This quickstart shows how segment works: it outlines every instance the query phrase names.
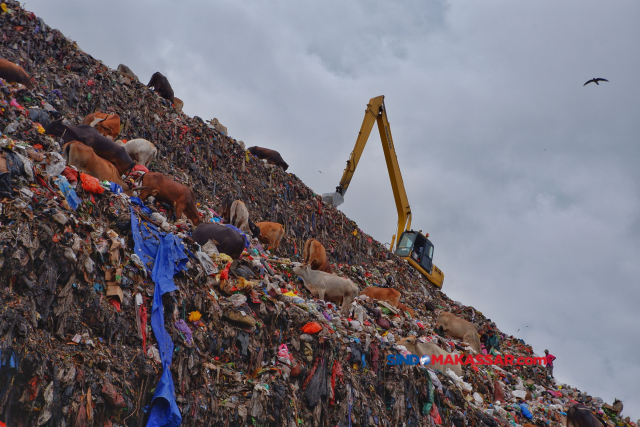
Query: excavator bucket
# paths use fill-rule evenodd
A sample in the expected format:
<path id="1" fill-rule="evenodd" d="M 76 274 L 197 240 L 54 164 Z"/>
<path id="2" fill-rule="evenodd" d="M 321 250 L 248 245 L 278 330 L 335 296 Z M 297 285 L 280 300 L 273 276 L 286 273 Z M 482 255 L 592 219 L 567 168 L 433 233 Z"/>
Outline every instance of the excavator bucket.
<path id="1" fill-rule="evenodd" d="M 332 193 L 326 193 L 322 194 L 322 199 L 324 203 L 330 204 L 337 207 L 343 203 L 344 203 L 344 198 L 340 193 L 336 192 Z"/>

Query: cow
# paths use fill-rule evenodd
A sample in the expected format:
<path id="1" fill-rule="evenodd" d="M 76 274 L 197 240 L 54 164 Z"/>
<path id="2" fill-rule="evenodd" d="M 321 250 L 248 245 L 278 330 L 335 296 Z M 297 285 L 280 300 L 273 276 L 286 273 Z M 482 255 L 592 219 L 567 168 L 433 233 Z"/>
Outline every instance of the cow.
<path id="1" fill-rule="evenodd" d="M 233 199 L 231 195 L 227 195 L 223 201 L 222 206 L 220 210 L 220 216 L 228 223 L 230 222 L 230 218 L 231 204 L 232 206 L 234 200 Z"/>
<path id="2" fill-rule="evenodd" d="M 159 95 L 173 103 L 174 101 L 174 92 L 167 78 L 159 72 L 155 72 L 152 76 L 146 87 L 152 88 L 153 86 L 155 93 L 156 91 Z"/>
<path id="3" fill-rule="evenodd" d="M 85 117 L 82 123 L 84 125 L 88 125 L 95 128 L 98 132 L 112 141 L 116 139 L 120 132 L 121 124 L 120 117 L 116 114 L 111 114 L 96 112 Z"/>
<path id="4" fill-rule="evenodd" d="M 173 104 L 175 109 L 179 112 L 181 112 L 184 104 L 183 101 L 178 98 L 174 96 Z"/>
<path id="5" fill-rule="evenodd" d="M 63 145 L 63 152 L 64 158 L 68 165 L 76 167 L 79 171 L 90 175 L 101 181 L 107 180 L 115 183 L 121 186 L 125 192 L 129 191 L 129 187 L 120 177 L 117 170 L 113 164 L 102 158 L 97 155 L 92 148 L 79 141 L 72 141 Z"/>
<path id="6" fill-rule="evenodd" d="M 255 146 L 248 148 L 249 152 L 260 159 L 266 159 L 267 163 L 278 166 L 282 167 L 285 172 L 288 169 L 289 165 L 283 160 L 281 156 L 277 151 L 260 147 Z"/>
<path id="7" fill-rule="evenodd" d="M 453 358 L 452 354 L 444 350 L 434 343 L 420 343 L 415 336 L 410 336 L 397 341 L 396 344 L 404 346 L 409 352 L 419 357 L 428 355 L 431 359 L 429 366 L 441 371 L 441 372 L 446 373 L 447 368 L 452 370 L 457 376 L 462 377 L 462 366 L 459 364 L 449 363 L 445 363 L 444 359 L 450 355 L 452 360 Z M 439 356 L 443 355 L 443 363 L 441 364 L 435 361 L 434 356 Z"/>
<path id="8" fill-rule="evenodd" d="M 240 200 L 235 200 L 232 204 L 230 195 L 223 203 L 222 216 L 226 222 L 234 226 L 244 232 L 251 235 L 257 239 L 260 235 L 260 228 L 254 223 L 253 223 L 249 217 L 249 213 L 244 203 Z"/>
<path id="9" fill-rule="evenodd" d="M 231 205 L 229 212 L 229 223 L 233 225 L 242 231 L 246 233 L 251 232 L 249 225 L 249 213 L 245 204 L 240 200 L 235 200 Z"/>
<path id="10" fill-rule="evenodd" d="M 325 249 L 319 241 L 313 238 L 309 238 L 305 243 L 303 254 L 303 260 L 304 264 L 309 264 L 312 270 L 316 270 L 323 271 L 327 273 L 333 273 L 329 262 L 327 258 Z"/>
<path id="11" fill-rule="evenodd" d="M 121 140 L 114 141 L 119 145 L 125 148 L 126 151 L 135 163 L 148 167 L 155 158 L 157 154 L 157 148 L 153 143 L 145 139 L 140 138 L 131 140 L 125 143 Z"/>
<path id="12" fill-rule="evenodd" d="M 575 404 L 570 407 L 567 413 L 567 418 L 566 427 L 603 427 L 604 425 L 587 407 L 581 404 Z"/>
<path id="13" fill-rule="evenodd" d="M 219 252 L 227 255 L 234 259 L 239 259 L 245 247 L 245 238 L 238 232 L 228 227 L 213 223 L 201 223 L 196 228 L 192 234 L 192 239 L 202 246 L 206 244 L 209 240 L 213 240 Z"/>
<path id="14" fill-rule="evenodd" d="M 194 195 L 191 189 L 171 179 L 160 173 L 152 172 L 148 172 L 143 175 L 141 185 L 144 188 L 140 191 L 139 198 L 143 201 L 150 196 L 161 202 L 168 204 L 170 207 L 167 213 L 170 219 L 174 211 L 178 221 L 183 213 L 196 227 L 200 222 L 200 215 L 198 212 Z"/>
<path id="15" fill-rule="evenodd" d="M 119 64 L 117 71 L 122 75 L 134 81 L 138 81 L 139 80 L 137 76 L 132 71 L 129 67 L 123 64 Z"/>
<path id="16" fill-rule="evenodd" d="M 321 300 L 326 298 L 331 301 L 338 302 L 342 301 L 341 314 L 346 316 L 349 312 L 349 306 L 358 294 L 358 287 L 350 279 L 327 273 L 321 271 L 313 270 L 308 266 L 299 265 L 293 268 L 293 273 L 302 278 L 305 287 L 310 291 L 312 295 L 317 295 Z"/>
<path id="17" fill-rule="evenodd" d="M 26 86 L 31 86 L 32 82 L 31 78 L 22 67 L 14 63 L 3 58 L 0 58 L 0 78 L 12 83 L 20 83 Z"/>
<path id="18" fill-rule="evenodd" d="M 260 222 L 255 225 L 259 228 L 260 232 L 258 239 L 262 244 L 267 244 L 275 251 L 277 251 L 281 240 L 285 234 L 283 225 L 278 223 L 268 222 Z"/>
<path id="19" fill-rule="evenodd" d="M 476 352 L 481 353 L 481 345 L 477 330 L 476 325 L 458 317 L 451 313 L 447 312 L 440 312 L 437 318 L 436 326 L 441 326 L 446 334 L 456 339 L 462 340 L 470 345 Z"/>
<path id="20" fill-rule="evenodd" d="M 401 302 L 400 301 L 396 307 L 404 312 L 408 312 L 412 319 L 415 319 L 416 317 L 416 311 L 411 308 L 405 305 L 405 304 Z"/>
<path id="21" fill-rule="evenodd" d="M 387 302 L 394 307 L 398 307 L 399 302 L 402 295 L 398 290 L 391 288 L 385 288 L 377 287 L 371 286 L 373 287 L 368 287 L 361 291 L 360 294 L 368 296 L 370 298 Z"/>
<path id="22" fill-rule="evenodd" d="M 73 141 L 79 141 L 92 148 L 97 155 L 114 164 L 120 175 L 129 171 L 135 164 L 125 149 L 99 133 L 96 129 L 88 125 L 82 125 L 78 126 L 70 125 L 64 125 L 61 118 L 48 124 L 45 128 L 45 133 L 51 135 L 62 138 L 65 143 Z"/>

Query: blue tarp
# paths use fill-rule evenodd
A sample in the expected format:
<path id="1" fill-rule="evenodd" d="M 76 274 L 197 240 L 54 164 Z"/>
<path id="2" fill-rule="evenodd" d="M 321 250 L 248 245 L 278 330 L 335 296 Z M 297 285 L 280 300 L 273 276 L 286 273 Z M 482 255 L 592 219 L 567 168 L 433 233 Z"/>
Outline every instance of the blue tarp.
<path id="1" fill-rule="evenodd" d="M 74 190 L 70 185 L 66 177 L 62 176 L 58 176 L 54 181 L 55 183 L 64 195 L 69 205 L 72 209 L 76 210 L 78 206 L 83 202 L 77 195 Z"/>
<path id="2" fill-rule="evenodd" d="M 225 224 L 225 226 L 234 230 L 241 234 L 244 237 L 245 241 L 245 248 L 249 249 L 250 247 L 250 242 L 246 234 L 242 231 L 236 227 L 230 224 Z"/>
<path id="3" fill-rule="evenodd" d="M 174 345 L 169 334 L 164 327 L 164 319 L 162 295 L 177 289 L 173 280 L 173 276 L 180 271 L 185 269 L 187 258 L 182 240 L 173 234 L 160 231 L 155 225 L 145 222 L 142 227 L 135 212 L 131 207 L 131 224 L 135 245 L 135 252 L 146 266 L 151 269 L 151 277 L 155 284 L 151 318 L 151 325 L 158 344 L 163 370 L 152 400 L 150 413 L 147 427 L 179 427 L 182 420 L 175 398 L 174 386 L 170 370 Z M 139 199 L 132 198 L 132 204 L 144 206 Z"/>
<path id="4" fill-rule="evenodd" d="M 123 189 L 119 184 L 112 182 L 110 182 L 110 191 L 116 194 L 121 194 L 123 193 Z"/>

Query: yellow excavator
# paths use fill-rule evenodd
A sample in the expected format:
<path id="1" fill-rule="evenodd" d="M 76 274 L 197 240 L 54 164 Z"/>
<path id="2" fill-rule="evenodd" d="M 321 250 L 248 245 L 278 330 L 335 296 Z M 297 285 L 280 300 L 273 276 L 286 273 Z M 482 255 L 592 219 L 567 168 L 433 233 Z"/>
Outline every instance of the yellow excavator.
<path id="1" fill-rule="evenodd" d="M 395 251 L 396 255 L 406 260 L 435 286 L 441 289 L 444 279 L 444 274 L 433 262 L 434 246 L 428 238 L 429 234 L 424 235 L 421 231 L 410 230 L 412 215 L 402 178 L 393 142 L 384 102 L 384 96 L 378 96 L 370 100 L 366 110 L 364 119 L 354 149 L 351 154 L 339 185 L 336 188 L 336 192 L 323 195 L 323 201 L 337 206 L 343 203 L 345 195 L 375 122 L 377 122 L 398 214 L 397 234 L 393 235 L 390 246 L 392 252 L 396 241 L 396 236 L 400 234 Z"/>

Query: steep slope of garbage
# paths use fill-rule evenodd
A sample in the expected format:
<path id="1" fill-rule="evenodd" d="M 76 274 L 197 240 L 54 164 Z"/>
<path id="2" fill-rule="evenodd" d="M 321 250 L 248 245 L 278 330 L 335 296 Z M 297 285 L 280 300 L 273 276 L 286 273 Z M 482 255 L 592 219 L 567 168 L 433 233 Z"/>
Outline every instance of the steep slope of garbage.
<path id="1" fill-rule="evenodd" d="M 554 383 L 543 368 L 532 366 L 465 366 L 462 377 L 421 366 L 388 366 L 386 357 L 404 350 L 393 345 L 399 338 L 413 335 L 467 355 L 472 350 L 461 342 L 436 334 L 436 312 L 443 309 L 475 323 L 482 330 L 496 327 L 481 313 L 449 299 L 337 210 L 327 205 L 296 177 L 246 154 L 243 143 L 222 134 L 199 118 L 186 116 L 139 82 L 129 80 L 88 55 L 15 1 L 2 3 L 0 56 L 23 66 L 37 83 L 31 88 L 3 81 L 0 87 L 0 141 L 6 170 L 0 178 L 0 426 L 176 426 L 243 425 L 384 426 L 407 425 L 504 426 L 525 424 L 561 425 L 568 405 L 577 400 L 591 406 L 608 425 L 635 425 L 583 392 Z M 264 220 L 285 224 L 286 236 L 276 254 L 253 241 L 240 262 L 233 262 L 209 243 L 201 248 L 190 239 L 191 225 L 183 220 L 168 222 L 162 206 L 113 192 L 113 186 L 68 172 L 57 140 L 44 134 L 45 123 L 62 116 L 75 125 L 95 110 L 117 113 L 124 124 L 120 139 L 145 138 L 155 143 L 160 153 L 150 168 L 192 188 L 205 221 L 218 221 L 223 198 L 243 199 L 254 222 Z M 402 291 L 404 304 L 415 310 L 415 318 L 386 304 L 359 297 L 351 306 L 350 317 L 342 317 L 335 304 L 315 299 L 290 270 L 309 236 L 324 243 L 337 275 L 349 277 L 360 286 L 388 286 Z M 502 352 L 519 356 L 532 356 L 532 348 L 514 337 L 500 334 Z"/>

